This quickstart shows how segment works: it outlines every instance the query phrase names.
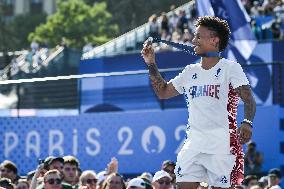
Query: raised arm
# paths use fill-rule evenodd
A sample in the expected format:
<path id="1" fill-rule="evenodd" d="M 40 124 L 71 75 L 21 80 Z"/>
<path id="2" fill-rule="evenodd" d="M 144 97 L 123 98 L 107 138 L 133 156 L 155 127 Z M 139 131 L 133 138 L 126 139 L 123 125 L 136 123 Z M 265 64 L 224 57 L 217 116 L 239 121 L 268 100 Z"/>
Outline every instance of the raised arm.
<path id="1" fill-rule="evenodd" d="M 167 84 L 167 83 L 162 77 L 159 71 L 155 61 L 155 55 L 154 50 L 152 46 L 152 44 L 147 41 L 144 44 L 144 46 L 141 52 L 142 56 L 144 59 L 145 63 L 146 63 L 149 70 L 149 75 L 151 82 L 153 88 L 156 94 L 159 98 L 160 99 L 167 99 L 178 95 L 179 94 L 174 87 L 172 83 Z"/>
<path id="2" fill-rule="evenodd" d="M 239 132 L 240 137 L 240 141 L 242 144 L 246 143 L 251 139 L 252 133 L 252 122 L 254 118 L 256 110 L 256 103 L 252 94 L 252 92 L 249 85 L 244 85 L 237 88 L 236 89 L 237 92 L 240 97 L 244 103 L 244 121 L 242 121 L 242 123 L 239 129 L 240 133 Z"/>

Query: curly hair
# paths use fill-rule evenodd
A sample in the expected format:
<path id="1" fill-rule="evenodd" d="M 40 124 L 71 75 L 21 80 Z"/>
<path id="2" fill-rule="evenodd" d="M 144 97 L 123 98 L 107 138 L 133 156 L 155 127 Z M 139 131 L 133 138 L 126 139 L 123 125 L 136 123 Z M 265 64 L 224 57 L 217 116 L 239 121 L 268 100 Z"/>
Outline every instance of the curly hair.
<path id="1" fill-rule="evenodd" d="M 219 38 L 220 39 L 219 50 L 221 51 L 225 50 L 225 49 L 228 44 L 231 32 L 228 24 L 226 20 L 223 20 L 217 17 L 211 16 L 206 16 L 202 17 L 199 17 L 196 22 L 195 25 L 196 27 L 201 26 L 203 26 L 207 28 L 212 31 L 216 32 L 216 34 Z"/>

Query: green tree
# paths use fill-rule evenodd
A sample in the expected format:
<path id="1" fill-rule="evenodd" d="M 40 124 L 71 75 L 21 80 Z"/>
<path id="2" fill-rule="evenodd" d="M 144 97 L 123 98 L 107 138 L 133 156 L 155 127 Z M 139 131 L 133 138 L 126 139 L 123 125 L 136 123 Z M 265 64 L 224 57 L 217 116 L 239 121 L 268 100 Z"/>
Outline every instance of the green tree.
<path id="1" fill-rule="evenodd" d="M 26 49 L 30 44 L 28 40 L 28 35 L 35 30 L 36 27 L 40 24 L 45 22 L 46 20 L 46 14 L 43 13 L 39 14 L 33 14 L 29 13 L 29 14 L 15 16 L 11 22 L 8 25 L 11 31 L 10 36 L 15 39 L 13 45 L 13 49 L 11 50 L 15 50 Z"/>
<path id="2" fill-rule="evenodd" d="M 41 25 L 37 27 L 35 31 L 28 36 L 30 41 L 34 40 L 47 45 L 51 47 L 58 45 L 64 41 L 68 46 L 76 48 L 82 48 L 86 43 L 91 42 L 96 45 L 102 44 L 106 42 L 118 34 L 118 26 L 114 24 L 110 24 L 112 16 L 107 10 L 107 6 L 105 2 L 100 3 L 96 3 L 93 7 L 86 4 L 83 0 L 70 0 L 66 1 L 59 1 L 57 5 L 57 12 L 53 15 L 49 16 L 46 23 Z"/>

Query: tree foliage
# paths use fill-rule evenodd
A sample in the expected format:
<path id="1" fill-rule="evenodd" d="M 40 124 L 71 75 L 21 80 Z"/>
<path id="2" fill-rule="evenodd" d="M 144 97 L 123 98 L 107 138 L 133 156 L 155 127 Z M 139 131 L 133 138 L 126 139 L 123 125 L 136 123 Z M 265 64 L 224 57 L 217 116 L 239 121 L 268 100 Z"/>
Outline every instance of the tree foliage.
<path id="1" fill-rule="evenodd" d="M 86 43 L 91 42 L 96 45 L 101 44 L 107 41 L 114 36 L 116 36 L 118 31 L 118 26 L 114 24 L 110 24 L 112 16 L 107 10 L 107 6 L 105 2 L 97 3 L 93 6 L 87 5 L 84 1 L 80 0 L 71 0 L 67 1 L 59 1 L 57 5 L 57 12 L 53 15 L 49 16 L 47 22 L 37 27 L 35 31 L 28 36 L 30 41 L 34 40 L 52 47 L 57 45 L 63 42 L 71 47 L 80 48 L 86 44 Z"/>
<path id="2" fill-rule="evenodd" d="M 17 50 L 29 47 L 28 35 L 33 31 L 34 31 L 36 27 L 40 24 L 45 22 L 46 20 L 46 14 L 42 13 L 40 14 L 31 14 L 19 15 L 14 18 L 9 24 L 9 26 L 11 30 L 11 36 L 14 40 L 13 48 L 16 50 Z"/>
<path id="3" fill-rule="evenodd" d="M 120 30 L 120 34 L 124 33 L 147 22 L 149 17 L 153 14 L 161 14 L 162 12 L 166 12 L 170 11 L 170 7 L 171 5 L 175 5 L 177 7 L 190 1 L 191 0 L 135 0 L 83 0 L 90 5 L 94 4 L 93 3 L 105 1 L 108 5 L 108 10 L 116 16 L 112 18 L 112 23 L 117 23 L 119 26 Z"/>

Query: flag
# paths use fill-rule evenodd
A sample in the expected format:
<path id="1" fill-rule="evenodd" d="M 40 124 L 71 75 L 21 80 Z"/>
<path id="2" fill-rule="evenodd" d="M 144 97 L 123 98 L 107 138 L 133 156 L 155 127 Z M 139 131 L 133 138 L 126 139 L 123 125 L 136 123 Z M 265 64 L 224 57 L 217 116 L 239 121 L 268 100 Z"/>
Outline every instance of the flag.
<path id="1" fill-rule="evenodd" d="M 243 6 L 241 2 L 238 0 L 197 0 L 197 7 L 199 16 L 214 16 L 218 17 L 227 21 L 230 27 L 231 33 L 231 38 L 227 49 L 227 53 L 228 58 L 240 61 L 247 61 L 251 55 L 257 43 L 257 41 L 251 29 L 249 22 L 250 22 L 250 18 Z M 235 53 L 231 50 L 233 46 L 238 50 L 241 56 L 242 57 L 236 57 Z"/>
<path id="2" fill-rule="evenodd" d="M 249 65 L 252 64 L 256 64 L 252 61 L 260 62 L 264 62 L 261 58 L 256 56 L 252 54 L 257 44 L 257 41 L 251 29 L 250 24 L 250 18 L 240 0 L 196 0 L 198 12 L 199 16 L 215 16 L 225 20 L 228 22 L 231 32 L 231 37 L 228 46 L 224 52 L 223 56 L 229 59 L 240 63 Z M 272 104 L 272 96 L 271 98 L 272 88 L 270 87 L 265 87 L 264 83 L 271 83 L 271 67 L 262 65 L 261 69 L 251 69 L 250 67 L 246 67 L 246 73 L 249 80 L 255 96 L 257 104 L 268 105 Z"/>

